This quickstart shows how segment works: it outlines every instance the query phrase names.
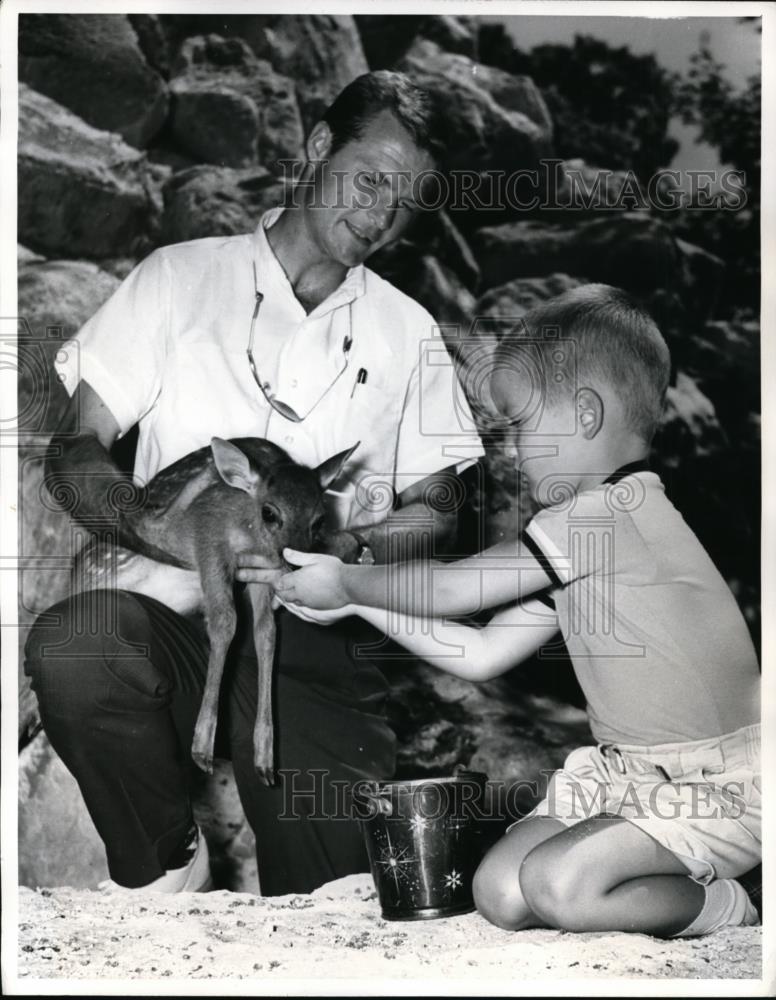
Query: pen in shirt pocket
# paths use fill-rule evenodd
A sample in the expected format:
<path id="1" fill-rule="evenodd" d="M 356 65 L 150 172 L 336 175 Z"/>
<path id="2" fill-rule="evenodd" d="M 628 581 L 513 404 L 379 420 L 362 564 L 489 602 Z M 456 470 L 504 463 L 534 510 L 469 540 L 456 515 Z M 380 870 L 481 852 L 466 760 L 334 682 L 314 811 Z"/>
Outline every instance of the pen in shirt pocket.
<path id="1" fill-rule="evenodd" d="M 351 394 L 350 398 L 352 399 L 356 390 L 357 386 L 366 384 L 368 376 L 368 371 L 363 367 L 359 369 Z"/>

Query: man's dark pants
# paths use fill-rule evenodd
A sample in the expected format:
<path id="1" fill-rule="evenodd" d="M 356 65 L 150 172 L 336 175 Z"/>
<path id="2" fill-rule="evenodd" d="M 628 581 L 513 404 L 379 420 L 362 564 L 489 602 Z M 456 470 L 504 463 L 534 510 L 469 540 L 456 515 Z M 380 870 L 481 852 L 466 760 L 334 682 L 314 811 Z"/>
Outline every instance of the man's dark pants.
<path id="1" fill-rule="evenodd" d="M 38 619 L 27 642 L 25 668 L 38 699 L 43 726 L 52 745 L 77 780 L 92 819 L 105 844 L 111 878 L 128 887 L 142 886 L 160 876 L 191 827 L 191 742 L 207 670 L 207 640 L 200 621 L 182 617 L 151 598 L 123 591 L 90 591 L 58 603 Z M 374 638 L 351 619 L 327 628 L 307 624 L 282 609 L 277 615 L 278 635 L 274 675 L 275 761 L 280 778 L 271 789 L 259 783 L 253 768 L 253 735 L 257 698 L 257 669 L 249 621 L 240 627 L 229 654 L 221 693 L 216 755 L 231 758 L 243 810 L 256 836 L 261 891 L 267 895 L 309 891 L 330 880 L 369 869 L 359 827 L 353 816 L 341 788 L 361 779 L 391 777 L 395 761 L 395 737 L 385 721 L 386 681 L 378 669 L 353 651 L 355 643 Z"/>

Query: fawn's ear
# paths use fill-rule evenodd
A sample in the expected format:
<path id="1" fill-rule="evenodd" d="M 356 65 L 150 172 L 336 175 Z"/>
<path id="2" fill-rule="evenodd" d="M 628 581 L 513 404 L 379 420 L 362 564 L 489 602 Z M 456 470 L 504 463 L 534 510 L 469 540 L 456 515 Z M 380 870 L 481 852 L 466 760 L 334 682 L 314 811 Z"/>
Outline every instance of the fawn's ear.
<path id="1" fill-rule="evenodd" d="M 211 441 L 211 448 L 217 471 L 225 483 L 230 486 L 244 491 L 254 495 L 259 481 L 259 474 L 251 467 L 248 457 L 238 448 L 229 442 L 214 436 Z"/>
<path id="2" fill-rule="evenodd" d="M 323 462 L 314 470 L 317 475 L 322 489 L 326 490 L 329 486 L 339 475 L 344 465 L 360 444 L 360 440 L 350 448 L 337 454 Z"/>

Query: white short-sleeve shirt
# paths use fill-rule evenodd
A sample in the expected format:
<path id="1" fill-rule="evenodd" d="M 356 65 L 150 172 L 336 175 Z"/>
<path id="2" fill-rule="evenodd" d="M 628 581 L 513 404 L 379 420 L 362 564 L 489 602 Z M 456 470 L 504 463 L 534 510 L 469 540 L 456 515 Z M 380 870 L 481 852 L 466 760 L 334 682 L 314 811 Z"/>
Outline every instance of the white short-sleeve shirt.
<path id="1" fill-rule="evenodd" d="M 350 269 L 341 285 L 308 315 L 302 307 L 267 240 L 265 229 L 276 221 L 283 209 L 266 212 L 253 234 L 202 239 L 157 249 L 138 266 L 59 354 L 55 365 L 70 395 L 82 378 L 89 383 L 110 409 L 124 435 L 136 422 L 140 428 L 134 476 L 141 483 L 185 454 L 209 443 L 212 437 L 263 436 L 287 451 L 295 460 L 313 466 L 361 441 L 345 471 L 354 499 L 348 523 L 379 522 L 387 515 L 389 491 L 401 492 L 424 477 L 450 466 L 460 471 L 483 454 L 471 413 L 433 318 L 424 308 L 363 265 Z M 254 263 L 258 288 L 264 295 L 255 330 L 253 352 L 257 370 L 271 392 L 305 418 L 300 424 L 289 421 L 269 406 L 253 378 L 246 353 L 255 300 Z"/>

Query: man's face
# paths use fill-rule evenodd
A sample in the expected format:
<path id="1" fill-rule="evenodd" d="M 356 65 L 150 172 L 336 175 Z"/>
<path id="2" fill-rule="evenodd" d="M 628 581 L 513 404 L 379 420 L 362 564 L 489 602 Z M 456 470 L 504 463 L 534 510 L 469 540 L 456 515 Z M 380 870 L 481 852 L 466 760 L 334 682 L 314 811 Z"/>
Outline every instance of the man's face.
<path id="1" fill-rule="evenodd" d="M 314 241 L 325 256 L 348 267 L 359 265 L 378 249 L 395 240 L 403 233 L 420 207 L 414 199 L 417 192 L 414 182 L 420 173 L 433 169 L 434 163 L 430 155 L 416 145 L 411 136 L 390 111 L 383 111 L 371 120 L 361 136 L 349 141 L 323 163 L 317 166 L 314 199 L 308 206 L 309 231 Z M 317 158 L 325 161 L 328 154 L 324 153 Z"/>

